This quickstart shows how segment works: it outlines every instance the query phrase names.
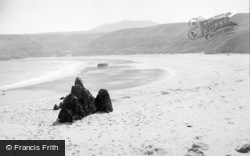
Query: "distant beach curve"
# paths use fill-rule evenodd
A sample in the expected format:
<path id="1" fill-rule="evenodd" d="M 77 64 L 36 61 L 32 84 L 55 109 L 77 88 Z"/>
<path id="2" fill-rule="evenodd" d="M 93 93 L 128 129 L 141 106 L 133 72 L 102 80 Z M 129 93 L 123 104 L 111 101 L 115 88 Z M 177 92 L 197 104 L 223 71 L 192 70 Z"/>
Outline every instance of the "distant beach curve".
<path id="1" fill-rule="evenodd" d="M 58 79 L 77 74 L 84 66 L 84 63 L 76 61 L 53 61 L 47 60 L 49 61 L 39 60 L 17 60 L 13 61 L 6 61 L 0 62 L 1 66 L 0 77 L 1 82 L 0 83 L 0 90 L 9 90 L 38 84 L 43 83 L 48 81 L 52 81 Z M 15 71 L 8 70 L 7 66 L 18 66 Z"/>
<path id="2" fill-rule="evenodd" d="M 0 102 L 7 103 L 18 101 L 28 100 L 41 98 L 45 96 L 59 95 L 63 95 L 67 93 L 72 85 L 72 82 L 76 76 L 81 77 L 85 86 L 95 93 L 101 88 L 104 88 L 110 90 L 115 90 L 128 89 L 133 87 L 137 87 L 150 84 L 161 80 L 171 76 L 171 72 L 166 69 L 150 66 L 149 66 L 143 62 L 139 62 L 114 58 L 110 59 L 88 58 L 65 57 L 63 58 L 47 59 L 43 58 L 39 59 L 29 59 L 0 62 L 3 65 L 0 67 L 17 65 L 18 66 L 14 72 L 5 68 L 1 72 L 0 81 L 1 79 L 0 88 L 2 95 L 0 98 Z M 109 64 L 106 68 L 98 68 L 97 65 L 101 62 Z M 13 96 L 15 95 L 21 95 L 19 96 Z"/>

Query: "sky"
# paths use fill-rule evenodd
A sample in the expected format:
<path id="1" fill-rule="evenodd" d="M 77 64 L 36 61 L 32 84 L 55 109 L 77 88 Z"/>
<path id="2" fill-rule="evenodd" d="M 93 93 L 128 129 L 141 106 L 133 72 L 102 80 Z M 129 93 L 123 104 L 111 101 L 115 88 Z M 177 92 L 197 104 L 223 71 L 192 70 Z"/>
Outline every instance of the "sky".
<path id="1" fill-rule="evenodd" d="M 97 26 L 109 23 L 113 23 L 125 20 L 149 20 L 160 24 L 180 22 L 187 22 L 192 18 L 198 17 L 209 18 L 224 13 L 231 12 L 232 14 L 249 12 L 249 0 L 0 0 L 0 34 L 19 34 L 34 33 L 53 32 L 76 31 L 80 31 L 89 30 Z"/>

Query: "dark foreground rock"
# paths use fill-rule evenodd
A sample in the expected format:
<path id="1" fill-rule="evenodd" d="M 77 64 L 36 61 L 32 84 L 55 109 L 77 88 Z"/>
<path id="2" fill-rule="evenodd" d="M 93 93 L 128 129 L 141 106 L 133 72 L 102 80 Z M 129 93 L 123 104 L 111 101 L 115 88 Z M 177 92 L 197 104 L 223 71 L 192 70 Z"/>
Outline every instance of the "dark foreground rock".
<path id="1" fill-rule="evenodd" d="M 235 150 L 240 153 L 250 153 L 250 142 L 249 144 L 245 144 L 241 146 L 237 146 Z"/>
<path id="2" fill-rule="evenodd" d="M 80 86 L 82 89 L 84 87 L 82 81 L 78 76 L 75 80 L 75 86 Z"/>
<path id="3" fill-rule="evenodd" d="M 58 117 L 59 120 L 57 121 L 62 122 L 72 122 L 73 120 L 73 112 L 71 110 L 64 107 L 65 108 L 62 108 L 58 116 Z"/>
<path id="4" fill-rule="evenodd" d="M 95 100 L 91 93 L 86 88 L 82 86 L 82 87 L 79 85 L 75 85 L 77 86 L 72 86 L 71 90 L 71 94 L 75 95 L 77 97 L 79 104 L 80 102 L 83 108 L 86 112 L 87 114 L 91 114 L 96 113 L 97 108 L 96 110 Z"/>
<path id="5" fill-rule="evenodd" d="M 95 99 L 89 91 L 84 86 L 81 79 L 77 77 L 75 81 L 75 85 L 71 87 L 71 93 L 64 98 L 62 103 L 60 103 L 60 107 L 62 108 L 58 116 L 58 121 L 63 123 L 64 122 L 72 122 L 76 120 L 80 120 L 88 115 L 96 113 L 97 111 L 104 112 L 112 112 L 113 110 L 112 105 L 108 91 L 104 89 L 101 89 Z"/>
<path id="6" fill-rule="evenodd" d="M 64 107 L 63 106 L 63 102 L 60 102 L 59 107 L 60 108 Z"/>
<path id="7" fill-rule="evenodd" d="M 96 98 L 95 97 L 96 108 L 97 106 L 97 111 L 102 112 L 106 112 L 108 113 L 113 111 L 113 109 L 110 97 L 108 91 L 104 89 L 100 89 Z"/>

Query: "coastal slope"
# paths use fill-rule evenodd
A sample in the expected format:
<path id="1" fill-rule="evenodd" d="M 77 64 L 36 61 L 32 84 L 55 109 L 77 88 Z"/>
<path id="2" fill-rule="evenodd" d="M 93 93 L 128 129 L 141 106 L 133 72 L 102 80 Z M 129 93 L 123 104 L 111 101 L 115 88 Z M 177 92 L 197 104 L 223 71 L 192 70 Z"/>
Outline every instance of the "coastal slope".
<path id="1" fill-rule="evenodd" d="M 125 21 L 113 24 L 104 25 L 93 29 L 89 31 L 75 32 L 65 32 L 38 34 L 0 35 L 0 60 L 5 60 L 18 58 L 37 57 L 64 56 L 108 55 L 137 54 L 156 54 L 191 53 L 196 53 L 205 52 L 206 54 L 219 53 L 249 53 L 249 13 L 240 13 L 232 16 L 231 20 L 237 24 L 232 32 L 216 36 L 210 40 L 206 40 L 204 36 L 196 40 L 192 40 L 188 38 L 189 27 L 187 22 L 177 23 L 160 24 L 156 25 L 152 22 L 148 21 Z"/>
<path id="2" fill-rule="evenodd" d="M 179 23 L 175 23 L 165 24 L 144 28 L 137 28 L 121 30 L 110 33 L 103 36 L 92 41 L 87 47 L 91 50 L 96 54 L 100 53 L 103 54 L 144 54 L 167 53 L 195 53 L 204 52 L 208 54 L 215 53 L 249 53 L 249 13 L 243 13 L 239 14 L 236 14 L 231 17 L 231 20 L 237 24 L 232 32 L 216 36 L 208 40 L 203 37 L 201 37 L 195 40 L 188 39 L 188 32 L 190 29 L 187 22 Z"/>

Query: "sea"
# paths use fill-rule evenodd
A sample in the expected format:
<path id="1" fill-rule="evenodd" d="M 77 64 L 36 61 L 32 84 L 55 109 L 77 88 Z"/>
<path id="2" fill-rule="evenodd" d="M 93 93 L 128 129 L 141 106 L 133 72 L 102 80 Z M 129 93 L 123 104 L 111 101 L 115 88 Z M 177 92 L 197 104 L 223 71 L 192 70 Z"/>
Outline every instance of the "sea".
<path id="1" fill-rule="evenodd" d="M 41 98 L 49 98 L 60 95 L 65 96 L 69 93 L 76 77 L 80 77 L 82 80 L 85 87 L 92 92 L 96 93 L 100 89 L 105 89 L 112 91 L 121 90 L 136 87 L 147 84 L 156 80 L 167 74 L 167 71 L 163 69 L 151 67 L 142 62 L 137 62 L 133 60 L 117 59 L 108 59 L 85 57 L 63 57 L 61 58 L 55 57 L 53 58 L 36 58 L 20 59 L 4 61 L 0 61 L 0 105 L 4 105 L 10 103 L 17 103 L 23 101 L 28 101 Z M 98 64 L 104 64 L 104 63 L 108 65 L 104 67 L 98 67 Z"/>

